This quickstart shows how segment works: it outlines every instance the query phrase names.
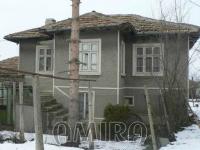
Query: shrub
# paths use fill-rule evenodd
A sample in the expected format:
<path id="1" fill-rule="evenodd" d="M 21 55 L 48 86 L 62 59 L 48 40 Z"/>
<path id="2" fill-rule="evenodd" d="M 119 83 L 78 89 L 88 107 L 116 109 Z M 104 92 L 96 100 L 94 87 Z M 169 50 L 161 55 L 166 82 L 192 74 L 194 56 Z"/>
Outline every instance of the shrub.
<path id="1" fill-rule="evenodd" d="M 129 106 L 121 105 L 114 105 L 108 104 L 110 105 L 107 105 L 104 111 L 104 119 L 100 126 L 101 130 L 101 134 L 103 137 L 105 141 L 106 139 L 113 140 L 123 140 L 124 138 L 127 139 L 128 137 L 128 129 L 125 127 L 129 127 L 133 122 L 139 121 L 142 122 L 142 120 L 138 115 L 134 114 L 132 110 Z M 115 133 L 116 135 L 115 131 L 126 131 L 122 134 L 122 137 L 119 137 L 118 139 L 114 139 L 116 138 Z M 119 122 L 121 122 L 124 124 L 119 124 Z"/>

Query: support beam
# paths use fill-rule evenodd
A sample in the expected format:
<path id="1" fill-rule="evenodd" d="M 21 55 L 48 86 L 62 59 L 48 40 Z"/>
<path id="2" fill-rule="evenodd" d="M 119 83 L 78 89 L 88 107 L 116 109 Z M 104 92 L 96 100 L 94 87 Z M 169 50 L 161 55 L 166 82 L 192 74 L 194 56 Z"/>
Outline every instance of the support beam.
<path id="1" fill-rule="evenodd" d="M 24 115 L 23 100 L 23 82 L 19 82 L 19 117 L 20 115 L 19 120 L 19 124 L 20 136 L 19 134 L 20 138 L 20 141 L 23 141 L 21 142 L 25 141 L 24 134 Z"/>
<path id="2" fill-rule="evenodd" d="M 39 82 L 39 77 L 38 75 L 34 75 L 33 78 L 32 84 L 33 88 L 33 96 L 34 112 L 34 117 L 35 133 L 35 145 L 36 149 L 34 150 L 44 150 L 43 137 L 42 120 L 41 103 L 40 99 Z"/>
<path id="3" fill-rule="evenodd" d="M 16 113 L 16 82 L 13 82 L 13 123 L 15 128 L 16 120 L 16 115 L 15 117 Z"/>
<path id="4" fill-rule="evenodd" d="M 8 86 L 7 89 L 7 124 L 11 124 L 13 122 L 11 121 L 12 115 L 12 90 L 10 86 Z"/>

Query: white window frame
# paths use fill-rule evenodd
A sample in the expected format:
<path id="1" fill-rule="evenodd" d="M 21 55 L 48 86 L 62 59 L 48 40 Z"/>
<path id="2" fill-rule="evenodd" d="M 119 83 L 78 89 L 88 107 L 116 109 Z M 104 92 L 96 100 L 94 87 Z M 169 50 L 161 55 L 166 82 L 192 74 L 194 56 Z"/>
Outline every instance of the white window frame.
<path id="1" fill-rule="evenodd" d="M 102 44 L 101 39 L 80 39 L 81 44 L 82 43 L 86 42 L 85 43 L 93 42 L 97 42 L 99 43 L 98 45 L 97 60 L 97 71 L 84 71 L 80 70 L 80 67 L 79 70 L 79 74 L 82 75 L 101 75 L 101 52 Z M 69 62 L 71 59 L 71 47 L 69 43 Z M 69 67 L 70 69 L 70 64 Z M 80 49 L 80 46 L 79 47 Z M 80 54 L 79 55 L 80 57 Z"/>
<path id="2" fill-rule="evenodd" d="M 126 63 L 125 60 L 126 56 L 125 58 L 126 52 L 126 46 L 124 41 L 121 41 L 120 52 L 120 64 L 121 76 L 125 76 L 126 75 L 125 64 Z"/>
<path id="3" fill-rule="evenodd" d="M 133 103 L 134 104 L 130 105 L 128 102 L 128 106 L 132 106 L 132 107 L 135 106 L 135 97 L 133 96 L 124 96 L 124 100 L 128 99 L 126 98 L 131 98 Z M 126 104 L 126 103 L 125 102 L 125 104 Z"/>
<path id="4" fill-rule="evenodd" d="M 164 44 L 162 43 L 147 43 L 143 44 L 133 44 L 133 50 L 132 50 L 133 52 L 132 59 L 133 57 L 132 62 L 132 75 L 135 76 L 163 76 L 163 65 L 162 61 L 164 57 Z M 145 53 L 143 58 L 144 59 L 143 62 L 143 72 L 137 72 L 137 48 L 139 47 L 143 48 L 148 47 L 160 47 L 160 71 L 158 72 L 145 72 L 146 68 L 146 63 L 145 56 L 146 58 Z M 144 51 L 143 52 L 144 54 Z"/>
<path id="5" fill-rule="evenodd" d="M 51 46 L 43 45 L 38 45 L 40 46 L 36 46 L 36 68 L 35 69 L 37 70 L 34 70 L 38 73 L 48 74 L 52 74 L 53 72 L 53 60 L 54 62 L 53 57 L 53 51 L 54 53 L 53 48 L 49 47 Z M 51 49 L 51 70 L 50 71 L 46 71 L 46 62 L 47 56 L 46 51 L 47 49 Z M 44 49 L 44 71 L 39 71 L 39 65 L 40 61 L 39 63 L 40 57 L 40 49 Z"/>

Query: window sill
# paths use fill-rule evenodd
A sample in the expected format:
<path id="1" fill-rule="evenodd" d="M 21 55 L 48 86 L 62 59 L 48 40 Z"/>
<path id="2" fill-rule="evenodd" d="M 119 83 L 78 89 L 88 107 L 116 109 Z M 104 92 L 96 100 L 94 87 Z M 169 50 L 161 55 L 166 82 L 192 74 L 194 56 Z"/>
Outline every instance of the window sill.
<path id="1" fill-rule="evenodd" d="M 137 73 L 132 75 L 133 76 L 146 76 L 151 77 L 149 76 L 155 77 L 153 76 L 157 77 L 156 76 L 160 77 L 163 76 L 163 73 Z"/>
<path id="2" fill-rule="evenodd" d="M 53 74 L 52 70 L 51 72 L 45 72 L 39 71 L 35 73 L 41 74 L 52 75 Z"/>
<path id="3" fill-rule="evenodd" d="M 83 75 L 88 76 L 88 75 L 91 76 L 100 76 L 102 74 L 98 72 L 79 72 L 79 75 Z"/>
<path id="4" fill-rule="evenodd" d="M 126 74 L 125 73 L 121 73 L 121 77 L 126 77 Z"/>

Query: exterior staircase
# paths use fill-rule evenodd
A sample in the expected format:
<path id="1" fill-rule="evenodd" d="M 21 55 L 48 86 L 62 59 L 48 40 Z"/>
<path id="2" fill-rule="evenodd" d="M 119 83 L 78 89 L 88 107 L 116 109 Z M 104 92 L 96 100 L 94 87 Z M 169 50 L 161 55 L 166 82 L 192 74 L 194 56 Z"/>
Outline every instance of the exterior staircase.
<path id="1" fill-rule="evenodd" d="M 57 103 L 56 99 L 53 97 L 52 93 L 41 93 L 41 103 L 43 118 L 43 130 L 46 132 L 52 131 L 53 127 L 58 123 L 60 122 L 67 121 L 68 117 L 68 110 L 62 106 L 62 104 Z"/>

